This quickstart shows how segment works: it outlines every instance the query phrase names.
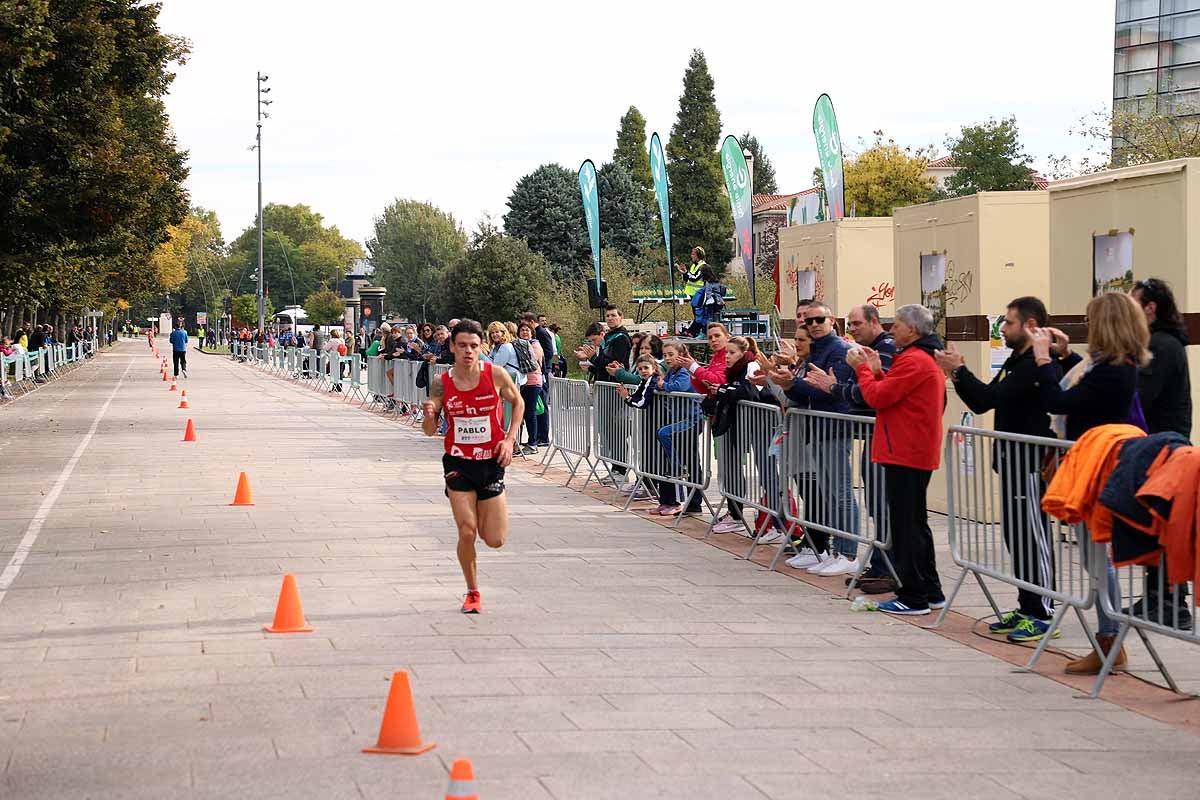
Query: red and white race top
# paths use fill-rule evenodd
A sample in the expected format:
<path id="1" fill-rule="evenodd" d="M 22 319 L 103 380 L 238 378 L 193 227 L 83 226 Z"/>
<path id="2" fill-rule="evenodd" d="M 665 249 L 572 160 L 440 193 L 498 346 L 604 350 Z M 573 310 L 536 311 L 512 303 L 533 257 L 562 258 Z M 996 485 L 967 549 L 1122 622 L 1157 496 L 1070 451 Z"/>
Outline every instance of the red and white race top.
<path id="1" fill-rule="evenodd" d="M 451 370 L 441 376 L 443 388 L 443 411 L 446 421 L 445 450 L 449 455 L 470 460 L 485 460 L 494 458 L 495 447 L 506 438 L 503 423 L 503 403 L 495 387 L 491 362 L 480 362 L 480 379 L 476 388 L 468 391 L 459 390 L 454 384 Z"/>

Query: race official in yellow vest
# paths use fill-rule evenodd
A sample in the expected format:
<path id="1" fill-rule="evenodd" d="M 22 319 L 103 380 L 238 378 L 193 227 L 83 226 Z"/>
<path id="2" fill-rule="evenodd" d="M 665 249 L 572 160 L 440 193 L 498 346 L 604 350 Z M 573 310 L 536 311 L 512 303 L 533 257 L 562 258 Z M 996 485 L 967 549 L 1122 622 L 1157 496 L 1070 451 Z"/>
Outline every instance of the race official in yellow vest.
<path id="1" fill-rule="evenodd" d="M 703 288 L 705 282 L 701 276 L 701 270 L 706 266 L 705 259 L 705 250 L 698 246 L 691 250 L 691 267 L 685 267 L 681 264 L 676 265 L 677 269 L 684 277 L 685 282 L 682 291 L 684 295 L 690 299 L 694 296 L 695 292 Z"/>

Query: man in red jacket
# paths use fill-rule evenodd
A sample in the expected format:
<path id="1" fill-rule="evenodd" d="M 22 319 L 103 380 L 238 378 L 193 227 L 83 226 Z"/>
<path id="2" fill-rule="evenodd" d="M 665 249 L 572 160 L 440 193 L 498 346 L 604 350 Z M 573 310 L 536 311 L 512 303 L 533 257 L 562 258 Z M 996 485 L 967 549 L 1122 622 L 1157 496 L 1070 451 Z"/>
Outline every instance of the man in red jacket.
<path id="1" fill-rule="evenodd" d="M 927 489 L 933 471 L 938 468 L 942 437 L 942 419 L 945 403 L 945 378 L 933 354 L 944 346 L 935 333 L 932 313 L 921 305 L 905 305 L 898 308 L 892 330 L 897 350 L 890 370 L 885 374 L 878 354 L 869 348 L 857 348 L 847 353 L 846 362 L 855 368 L 863 398 L 878 413 L 872 442 L 872 461 L 883 466 L 894 553 L 894 561 L 901 584 L 895 599 L 879 605 L 879 611 L 904 615 L 926 615 L 946 604 L 937 572 L 933 541 L 927 514 Z"/>

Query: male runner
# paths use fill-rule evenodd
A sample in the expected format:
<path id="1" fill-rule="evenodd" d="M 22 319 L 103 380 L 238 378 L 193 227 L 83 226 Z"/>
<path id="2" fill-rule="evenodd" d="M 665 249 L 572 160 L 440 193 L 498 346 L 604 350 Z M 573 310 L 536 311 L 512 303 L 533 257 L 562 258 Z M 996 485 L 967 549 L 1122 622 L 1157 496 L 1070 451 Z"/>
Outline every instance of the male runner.
<path id="1" fill-rule="evenodd" d="M 523 402 L 517 387 L 506 371 L 480 359 L 485 334 L 479 323 L 472 320 L 460 320 L 452 329 L 450 339 L 454 362 L 453 368 L 430 385 L 431 396 L 423 404 L 423 430 L 426 436 L 437 436 L 439 418 L 443 410 L 446 417 L 445 452 L 443 459 L 447 494 L 459 533 L 457 554 L 468 588 L 462 613 L 480 613 L 481 599 L 476 578 L 476 537 L 481 538 L 489 547 L 498 548 L 504 544 L 508 523 L 503 481 L 505 469 L 511 462 L 523 412 Z M 504 401 L 511 405 L 512 411 L 507 432 L 503 425 Z"/>

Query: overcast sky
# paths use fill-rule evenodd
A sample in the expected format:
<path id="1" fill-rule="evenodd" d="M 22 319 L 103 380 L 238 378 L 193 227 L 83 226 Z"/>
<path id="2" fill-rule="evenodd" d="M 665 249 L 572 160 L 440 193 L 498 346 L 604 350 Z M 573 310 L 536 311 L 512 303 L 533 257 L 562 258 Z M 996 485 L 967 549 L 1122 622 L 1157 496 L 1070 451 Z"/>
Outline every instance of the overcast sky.
<path id="1" fill-rule="evenodd" d="M 991 116 L 1016 115 L 1026 149 L 1041 167 L 1049 154 L 1078 153 L 1082 145 L 1066 133 L 1081 115 L 1111 105 L 1114 4 L 1109 0 L 966 2 L 959 0 L 722 3 L 576 2 L 369 2 L 365 0 L 165 0 L 161 28 L 190 39 L 193 49 L 166 102 L 181 146 L 190 152 L 192 203 L 216 210 L 228 240 L 253 222 L 255 210 L 254 85 L 258 68 L 270 76 L 271 118 L 264 124 L 264 202 L 307 203 L 351 238 L 366 240 L 380 211 L 397 196 L 428 201 L 450 212 L 470 231 L 485 213 L 501 220 L 514 181 L 543 163 L 555 161 L 574 170 L 585 157 L 600 164 L 611 158 L 619 119 L 632 103 L 665 140 L 675 119 L 683 74 L 693 47 L 705 51 L 725 133 L 754 132 L 774 164 L 782 193 L 808 188 L 817 162 L 811 126 L 812 105 L 821 92 L 831 93 L 847 152 L 880 128 L 904 145 L 943 144 L 947 134 Z"/>

